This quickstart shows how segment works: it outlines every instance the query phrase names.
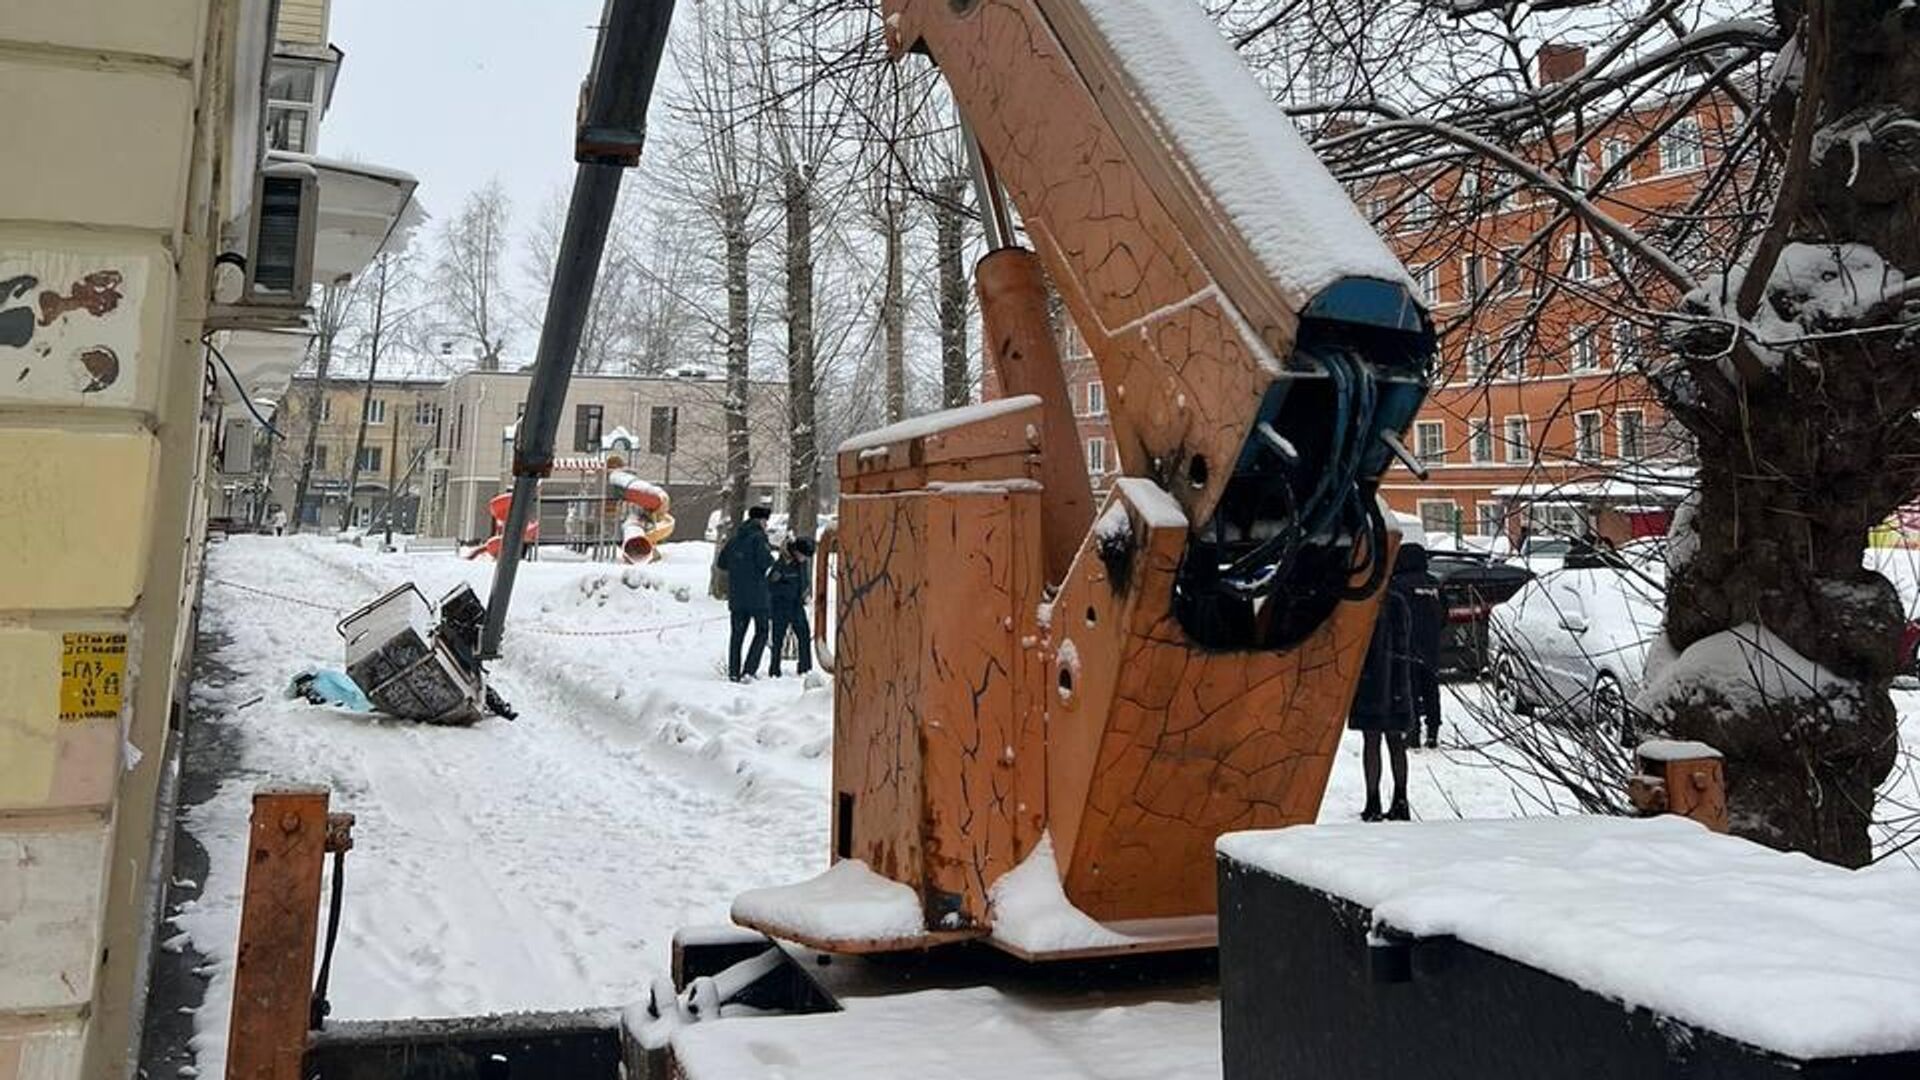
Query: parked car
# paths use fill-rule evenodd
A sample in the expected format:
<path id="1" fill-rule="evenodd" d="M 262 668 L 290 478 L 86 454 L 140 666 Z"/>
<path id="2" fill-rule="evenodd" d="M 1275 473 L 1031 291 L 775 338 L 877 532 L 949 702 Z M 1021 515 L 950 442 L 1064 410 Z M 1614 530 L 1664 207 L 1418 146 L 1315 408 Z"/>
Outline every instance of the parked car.
<path id="1" fill-rule="evenodd" d="M 1630 702 L 1641 686 L 1648 647 L 1661 630 L 1663 611 L 1663 576 L 1655 566 L 1634 566 L 1617 559 L 1595 566 L 1565 567 L 1544 572 L 1493 610 L 1489 624 L 1494 688 L 1502 704 L 1521 713 L 1539 711 L 1559 720 L 1587 720 L 1631 742 L 1636 732 Z"/>
<path id="2" fill-rule="evenodd" d="M 1447 617 L 1440 650 L 1440 676 L 1477 678 L 1488 669 L 1488 620 L 1492 611 L 1533 579 L 1533 572 L 1523 567 L 1499 561 L 1480 551 L 1429 551 L 1429 569 L 1439 583 L 1440 598 Z"/>

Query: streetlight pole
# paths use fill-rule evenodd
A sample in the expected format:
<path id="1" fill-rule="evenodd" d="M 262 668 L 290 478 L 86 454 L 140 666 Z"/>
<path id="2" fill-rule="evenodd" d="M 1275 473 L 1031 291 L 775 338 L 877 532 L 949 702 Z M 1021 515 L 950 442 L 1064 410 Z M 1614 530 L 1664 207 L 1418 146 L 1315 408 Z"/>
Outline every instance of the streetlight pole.
<path id="1" fill-rule="evenodd" d="M 607 0 L 576 136 L 577 173 L 558 255 L 524 417 L 517 428 L 514 449 L 512 502 L 505 524 L 480 647 L 482 658 L 497 658 L 529 520 L 536 508 L 539 482 L 552 471 L 553 446 L 623 175 L 639 161 L 645 136 L 645 120 L 672 15 L 674 0 Z"/>

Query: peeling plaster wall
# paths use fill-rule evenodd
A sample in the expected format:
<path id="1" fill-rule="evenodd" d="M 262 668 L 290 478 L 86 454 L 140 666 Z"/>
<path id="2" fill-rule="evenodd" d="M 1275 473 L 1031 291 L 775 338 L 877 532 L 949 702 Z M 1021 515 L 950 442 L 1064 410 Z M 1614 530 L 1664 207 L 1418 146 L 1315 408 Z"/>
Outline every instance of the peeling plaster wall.
<path id="1" fill-rule="evenodd" d="M 0 550 L 7 553 L 0 579 L 0 1080 L 127 1075 L 151 942 L 157 797 L 189 635 L 200 552 L 210 420 L 200 339 L 209 288 L 209 264 L 226 209 L 244 203 L 253 163 L 229 161 L 240 27 L 264 20 L 261 0 L 5 0 L 0 10 L 0 208 Z"/>

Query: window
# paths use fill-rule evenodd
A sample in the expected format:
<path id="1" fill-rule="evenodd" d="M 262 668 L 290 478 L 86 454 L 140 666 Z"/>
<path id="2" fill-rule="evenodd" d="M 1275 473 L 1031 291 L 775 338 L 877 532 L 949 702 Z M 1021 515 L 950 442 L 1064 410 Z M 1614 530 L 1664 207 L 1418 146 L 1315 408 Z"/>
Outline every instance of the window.
<path id="1" fill-rule="evenodd" d="M 1618 449 L 1620 458 L 1629 461 L 1638 461 L 1644 455 L 1644 413 L 1639 409 L 1627 410 L 1623 409 L 1618 414 Z"/>
<path id="2" fill-rule="evenodd" d="M 1446 451 L 1443 422 L 1435 420 L 1422 420 L 1416 424 L 1416 455 L 1419 461 L 1426 464 L 1440 464 L 1446 461 Z"/>
<path id="3" fill-rule="evenodd" d="M 370 425 L 383 425 L 386 421 L 386 410 L 387 402 L 383 399 L 376 397 L 366 398 L 364 407 L 365 417 L 365 422 Z"/>
<path id="4" fill-rule="evenodd" d="M 1459 509 L 1457 503 L 1452 500 L 1419 500 L 1418 506 L 1423 532 L 1449 534 L 1455 531 L 1459 518 Z"/>
<path id="5" fill-rule="evenodd" d="M 1526 344 L 1519 336 L 1512 336 L 1503 341 L 1500 351 L 1501 377 L 1515 381 L 1525 380 L 1527 374 L 1527 365 Z"/>
<path id="6" fill-rule="evenodd" d="M 1638 344 L 1637 329 L 1632 322 L 1623 320 L 1615 323 L 1612 330 L 1612 344 L 1615 367 L 1625 367 L 1638 361 Z"/>
<path id="7" fill-rule="evenodd" d="M 1523 416 L 1507 416 L 1504 421 L 1505 431 L 1506 461 L 1512 464 L 1525 464 L 1531 461 L 1531 430 L 1529 417 Z"/>
<path id="8" fill-rule="evenodd" d="M 1091 437 L 1086 442 L 1086 454 L 1087 466 L 1089 473 L 1095 476 L 1103 475 L 1107 470 L 1106 461 L 1106 443 L 1104 438 L 1098 437 Z"/>
<path id="9" fill-rule="evenodd" d="M 1483 257 L 1476 255 L 1469 255 L 1464 258 L 1462 275 L 1463 289 L 1463 298 L 1470 301 L 1481 296 L 1485 288 L 1485 270 Z"/>
<path id="10" fill-rule="evenodd" d="M 1493 438 L 1490 421 L 1486 418 L 1469 419 L 1469 438 L 1470 460 L 1475 463 L 1491 463 L 1494 458 Z"/>
<path id="11" fill-rule="evenodd" d="M 599 405 L 577 405 L 576 410 L 574 441 L 574 452 L 593 452 L 599 450 L 603 429 L 604 408 Z"/>
<path id="12" fill-rule="evenodd" d="M 1420 226 L 1432 220 L 1437 214 L 1437 208 L 1431 195 L 1425 189 L 1414 191 L 1404 203 L 1402 229 Z"/>
<path id="13" fill-rule="evenodd" d="M 1414 271 L 1416 282 L 1427 304 L 1434 305 L 1439 304 L 1438 268 L 1437 264 L 1431 264 Z"/>
<path id="14" fill-rule="evenodd" d="M 1580 192 L 1586 192 L 1592 184 L 1593 177 L 1591 167 L 1584 155 L 1576 153 L 1569 170 L 1569 183 L 1574 190 Z"/>
<path id="15" fill-rule="evenodd" d="M 1499 503 L 1491 501 L 1483 501 L 1476 504 L 1477 530 L 1479 536 L 1491 538 L 1505 535 L 1505 516 Z"/>
<path id="16" fill-rule="evenodd" d="M 1365 211 L 1370 222 L 1376 225 L 1381 224 L 1386 216 L 1391 202 L 1385 196 L 1371 196 L 1366 200 Z"/>
<path id="17" fill-rule="evenodd" d="M 1498 258 L 1498 272 L 1493 288 L 1494 295 L 1511 295 L 1521 290 L 1521 269 L 1517 254 L 1513 249 L 1501 251 Z"/>
<path id="18" fill-rule="evenodd" d="M 1601 161 L 1604 168 L 1610 171 L 1627 157 L 1628 143 L 1623 139 L 1613 138 L 1605 141 L 1602 148 Z M 1627 172 L 1623 171 L 1621 175 L 1626 176 Z"/>
<path id="19" fill-rule="evenodd" d="M 463 443 L 466 410 L 465 403 L 460 403 L 456 409 L 456 420 L 453 434 L 452 447 L 458 449 Z"/>
<path id="20" fill-rule="evenodd" d="M 414 423 L 418 426 L 430 426 L 438 421 L 438 407 L 430 400 L 417 400 L 415 408 Z"/>
<path id="21" fill-rule="evenodd" d="M 1566 238 L 1567 276 L 1569 280 L 1579 282 L 1590 280 L 1593 275 L 1591 246 L 1583 233 L 1577 229 Z"/>
<path id="22" fill-rule="evenodd" d="M 301 153 L 312 153 L 323 86 L 320 66 L 310 63 L 275 58 L 269 70 L 267 89 L 267 138 L 272 149 Z"/>
<path id="23" fill-rule="evenodd" d="M 1690 118 L 1678 121 L 1659 141 L 1662 172 L 1676 172 L 1698 168 L 1704 164 L 1704 149 L 1701 126 L 1698 120 Z"/>
<path id="24" fill-rule="evenodd" d="M 1469 381 L 1478 382 L 1487 378 L 1489 350 L 1487 340 L 1481 336 L 1475 336 L 1469 339 L 1466 348 L 1466 372 Z"/>
<path id="25" fill-rule="evenodd" d="M 1106 412 L 1103 383 L 1098 379 L 1087 382 L 1085 390 L 1087 415 L 1092 416 L 1104 416 Z"/>
<path id="26" fill-rule="evenodd" d="M 1576 457 L 1585 461 L 1594 461 L 1600 459 L 1604 452 L 1601 414 L 1597 412 L 1584 412 L 1576 415 Z"/>
<path id="27" fill-rule="evenodd" d="M 328 470 L 328 453 L 329 447 L 325 444 L 317 444 L 314 449 L 314 467 L 317 472 L 325 474 Z"/>
<path id="28" fill-rule="evenodd" d="M 1461 201 L 1469 203 L 1478 196 L 1480 188 L 1480 179 L 1477 173 L 1467 172 L 1462 175 L 1457 190 L 1457 196 Z"/>
<path id="29" fill-rule="evenodd" d="M 381 470 L 383 462 L 383 447 L 371 446 L 361 448 L 358 461 L 358 469 L 363 472 L 377 473 Z"/>
<path id="30" fill-rule="evenodd" d="M 1570 331 L 1570 341 L 1569 370 L 1574 373 L 1583 373 L 1597 371 L 1600 367 L 1599 337 L 1594 327 L 1587 325 L 1577 325 Z"/>
<path id="31" fill-rule="evenodd" d="M 331 422 L 332 404 L 332 398 L 330 394 L 323 393 L 320 402 L 320 421 L 324 423 Z"/>
<path id="32" fill-rule="evenodd" d="M 673 406 L 655 406 L 650 409 L 649 422 L 649 452 L 658 455 L 672 454 L 677 447 L 678 408 Z"/>

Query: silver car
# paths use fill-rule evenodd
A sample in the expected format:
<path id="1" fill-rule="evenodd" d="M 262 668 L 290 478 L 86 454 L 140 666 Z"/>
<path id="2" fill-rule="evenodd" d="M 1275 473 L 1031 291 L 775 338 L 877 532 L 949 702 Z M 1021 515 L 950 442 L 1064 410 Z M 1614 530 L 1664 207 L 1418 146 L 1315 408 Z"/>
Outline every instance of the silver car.
<path id="1" fill-rule="evenodd" d="M 1662 630 L 1664 572 L 1659 560 L 1612 555 L 1600 565 L 1548 570 L 1492 611 L 1490 622 L 1493 679 L 1497 697 L 1506 708 L 1566 722 L 1587 721 L 1630 742 L 1636 731 L 1630 703 L 1642 684 L 1648 648 Z"/>

